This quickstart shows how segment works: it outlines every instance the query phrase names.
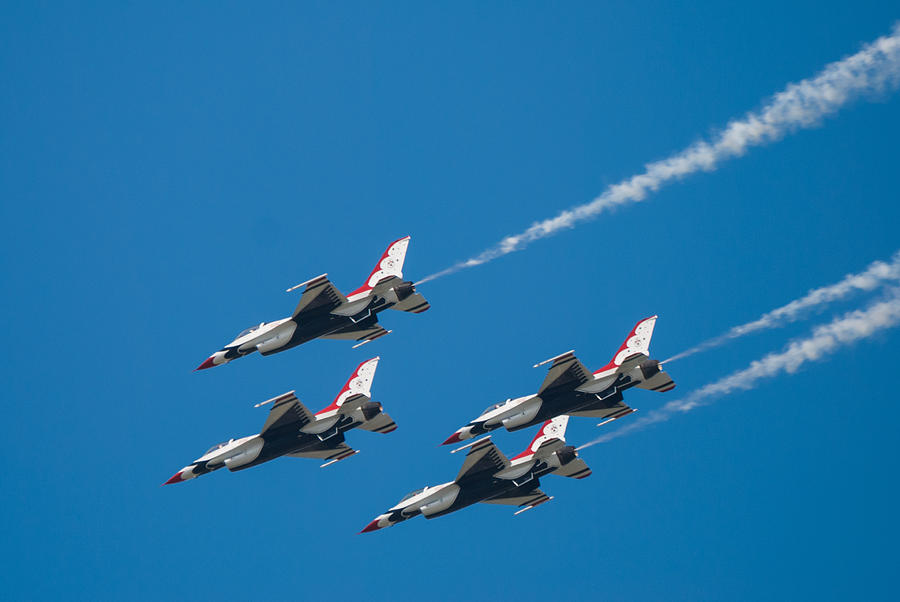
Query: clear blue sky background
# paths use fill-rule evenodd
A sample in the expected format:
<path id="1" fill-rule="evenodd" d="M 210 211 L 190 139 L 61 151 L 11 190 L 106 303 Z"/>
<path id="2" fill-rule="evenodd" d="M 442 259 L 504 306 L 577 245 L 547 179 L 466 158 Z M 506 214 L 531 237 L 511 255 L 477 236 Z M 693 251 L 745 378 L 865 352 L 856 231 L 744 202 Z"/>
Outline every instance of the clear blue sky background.
<path id="1" fill-rule="evenodd" d="M 289 314 L 297 299 L 284 288 L 326 271 L 345 292 L 359 286 L 388 241 L 411 233 L 406 276 L 420 278 L 603 190 L 751 109 L 770 94 L 888 32 L 899 11 L 892 2 L 701 2 L 685 8 L 643 0 L 611 3 L 441 5 L 353 3 L 171 5 L 5 3 L 0 13 L 0 202 L 5 355 L 3 364 L 2 597 L 9 599 L 512 599 L 517 600 L 888 599 L 896 594 L 898 472 L 897 331 L 883 334 L 787 377 L 583 454 L 595 472 L 587 481 L 545 478 L 553 502 L 515 518 L 510 508 L 482 505 L 435 521 L 417 520 L 367 536 L 355 533 L 411 489 L 450 480 L 462 459 L 435 445 L 488 404 L 535 391 L 544 375 L 531 364 L 571 348 L 592 368 L 604 365 L 636 319 L 659 312 L 653 351 L 664 358 L 900 248 L 896 141 L 900 138 L 900 98 L 857 103 L 823 125 L 674 185 L 649 199 L 492 263 L 422 286 L 434 309 L 422 315 L 384 315 L 392 335 L 361 349 L 322 340 L 266 359 L 256 356 L 202 373 L 190 371 L 245 326 Z M 267 413 L 252 404 L 291 389 L 314 410 L 329 403 L 358 361 L 382 356 L 373 391 L 401 426 L 392 435 L 349 434 L 360 455 L 322 471 L 314 461 L 283 459 L 237 474 L 221 472 L 172 488 L 159 484 L 218 440 L 257 432 Z M 627 400 L 644 412 L 741 366 L 831 318 L 829 314 L 671 365 L 680 388 L 666 396 L 633 390 Z M 499 432 L 494 439 L 507 453 L 518 453 L 532 434 Z M 592 420 L 572 420 L 569 441 L 581 443 L 599 434 Z"/>

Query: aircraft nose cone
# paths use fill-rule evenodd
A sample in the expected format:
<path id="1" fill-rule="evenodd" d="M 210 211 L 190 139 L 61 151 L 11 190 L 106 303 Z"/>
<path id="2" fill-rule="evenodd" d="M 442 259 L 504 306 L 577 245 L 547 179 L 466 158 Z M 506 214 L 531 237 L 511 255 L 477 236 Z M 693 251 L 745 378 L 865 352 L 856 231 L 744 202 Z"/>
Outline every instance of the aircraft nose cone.
<path id="1" fill-rule="evenodd" d="M 179 471 L 168 480 L 163 485 L 173 484 L 185 481 L 182 475 L 182 471 Z"/>
<path id="2" fill-rule="evenodd" d="M 214 360 L 214 356 L 210 356 L 210 357 L 206 359 L 203 363 L 196 368 L 195 371 L 210 368 L 215 366 Z"/>
<path id="3" fill-rule="evenodd" d="M 377 518 L 371 522 L 359 533 L 365 533 L 380 529 L 381 527 L 378 526 L 379 519 Z"/>
<path id="4" fill-rule="evenodd" d="M 462 441 L 459 431 L 453 433 L 450 437 L 445 440 L 442 444 L 443 445 L 458 443 Z"/>

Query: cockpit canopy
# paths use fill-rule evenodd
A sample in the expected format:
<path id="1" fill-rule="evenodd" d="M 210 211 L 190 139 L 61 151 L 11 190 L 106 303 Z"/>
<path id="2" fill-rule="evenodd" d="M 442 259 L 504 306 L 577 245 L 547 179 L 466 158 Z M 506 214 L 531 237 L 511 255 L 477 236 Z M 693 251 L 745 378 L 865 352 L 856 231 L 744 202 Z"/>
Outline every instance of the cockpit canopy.
<path id="1" fill-rule="evenodd" d="M 258 325 L 242 330 L 235 338 L 235 340 L 244 337 L 244 336 L 253 332 L 265 325 L 265 323 L 263 322 Z"/>
<path id="2" fill-rule="evenodd" d="M 505 402 L 501 403 L 497 403 L 487 407 L 482 413 L 482 415 L 485 414 L 502 406 Z"/>
<path id="3" fill-rule="evenodd" d="M 203 454 L 204 456 L 224 447 L 234 441 L 233 438 L 215 445 L 210 448 Z"/>
<path id="4" fill-rule="evenodd" d="M 405 496 L 401 499 L 401 503 L 416 496 L 425 491 L 426 488 L 422 488 L 411 492 Z"/>

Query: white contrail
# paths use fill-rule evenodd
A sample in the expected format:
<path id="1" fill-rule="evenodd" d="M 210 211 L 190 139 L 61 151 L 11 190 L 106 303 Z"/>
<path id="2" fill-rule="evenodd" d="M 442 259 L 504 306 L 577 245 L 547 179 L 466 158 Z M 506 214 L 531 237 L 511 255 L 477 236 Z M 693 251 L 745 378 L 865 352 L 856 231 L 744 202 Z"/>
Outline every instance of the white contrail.
<path id="1" fill-rule="evenodd" d="M 736 391 L 753 389 L 761 380 L 785 373 L 794 373 L 805 363 L 823 359 L 841 348 L 885 330 L 900 325 L 900 289 L 893 289 L 889 299 L 876 302 L 864 309 L 848 313 L 814 329 L 810 336 L 790 343 L 784 351 L 771 353 L 759 360 L 754 361 L 746 368 L 700 388 L 681 400 L 673 401 L 618 430 L 606 434 L 584 445 L 580 449 L 611 440 L 643 429 L 652 424 L 669 420 L 673 415 L 688 412 L 698 407 L 709 404 L 716 398 Z"/>
<path id="2" fill-rule="evenodd" d="M 889 262 L 874 261 L 862 272 L 847 275 L 839 282 L 809 291 L 806 295 L 783 306 L 775 309 L 750 322 L 733 327 L 726 332 L 667 359 L 663 363 L 671 362 L 721 345 L 729 341 L 751 333 L 784 325 L 797 320 L 808 310 L 823 306 L 829 303 L 843 299 L 856 292 L 865 292 L 874 290 L 889 283 L 900 281 L 900 249 L 891 258 Z"/>
<path id="3" fill-rule="evenodd" d="M 722 160 L 743 155 L 748 148 L 773 142 L 794 130 L 813 127 L 826 117 L 862 95 L 894 90 L 900 82 L 900 22 L 889 35 L 878 38 L 855 54 L 828 65 L 813 78 L 790 84 L 767 101 L 761 109 L 731 122 L 709 142 L 701 141 L 666 159 L 645 165 L 645 171 L 610 187 L 592 201 L 562 212 L 556 216 L 536 223 L 523 232 L 508 236 L 494 246 L 467 260 L 425 277 L 420 284 L 467 268 L 476 266 L 525 247 L 530 243 L 576 225 L 615 207 L 644 200 L 648 193 L 658 190 L 662 185 L 700 171 L 713 171 Z"/>

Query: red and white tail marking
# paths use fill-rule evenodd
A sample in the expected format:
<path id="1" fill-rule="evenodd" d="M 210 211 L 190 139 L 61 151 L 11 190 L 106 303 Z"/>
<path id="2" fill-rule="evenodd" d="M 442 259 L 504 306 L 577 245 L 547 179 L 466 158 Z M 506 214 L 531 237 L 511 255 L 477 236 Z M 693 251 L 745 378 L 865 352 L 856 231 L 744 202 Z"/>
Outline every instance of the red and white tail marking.
<path id="1" fill-rule="evenodd" d="M 532 457 L 537 451 L 547 440 L 558 439 L 565 442 L 565 433 L 569 417 L 568 415 L 561 415 L 545 422 L 539 430 L 529 446 L 522 452 L 511 459 L 514 460 Z"/>
<path id="2" fill-rule="evenodd" d="M 361 363 L 350 377 L 338 394 L 334 401 L 327 407 L 316 413 L 317 416 L 338 410 L 343 403 L 349 398 L 359 394 L 367 397 L 371 397 L 370 389 L 380 357 L 375 357 Z"/>
<path id="3" fill-rule="evenodd" d="M 638 322 L 631 331 L 616 353 L 611 362 L 602 368 L 593 373 L 596 374 L 617 368 L 628 358 L 632 356 L 641 354 L 649 356 L 649 347 L 656 321 L 659 316 L 655 315 Z"/>
<path id="4" fill-rule="evenodd" d="M 393 276 L 402 279 L 402 270 L 407 250 L 409 244 L 410 236 L 406 236 L 390 244 L 370 274 L 364 285 L 350 293 L 347 298 L 361 296 L 369 293 L 381 280 Z"/>

